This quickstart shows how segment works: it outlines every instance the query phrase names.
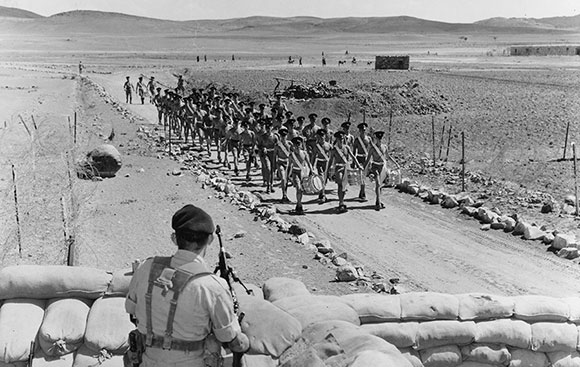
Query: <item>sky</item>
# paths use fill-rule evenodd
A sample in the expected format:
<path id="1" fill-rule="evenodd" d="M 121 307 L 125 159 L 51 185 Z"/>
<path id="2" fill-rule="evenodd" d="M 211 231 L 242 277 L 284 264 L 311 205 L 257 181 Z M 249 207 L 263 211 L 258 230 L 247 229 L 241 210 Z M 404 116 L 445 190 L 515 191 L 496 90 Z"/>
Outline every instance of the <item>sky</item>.
<path id="1" fill-rule="evenodd" d="M 155 18 L 175 20 L 224 19 L 257 15 L 283 17 L 306 15 L 324 18 L 347 17 L 377 17 L 406 15 L 426 19 L 447 22 L 468 23 L 493 17 L 524 17 L 537 18 L 557 16 L 572 16 L 580 13 L 580 0 L 575 0 L 0 0 L 0 6 L 14 7 L 32 11 L 44 16 L 72 10 L 97 10 L 130 14 Z"/>

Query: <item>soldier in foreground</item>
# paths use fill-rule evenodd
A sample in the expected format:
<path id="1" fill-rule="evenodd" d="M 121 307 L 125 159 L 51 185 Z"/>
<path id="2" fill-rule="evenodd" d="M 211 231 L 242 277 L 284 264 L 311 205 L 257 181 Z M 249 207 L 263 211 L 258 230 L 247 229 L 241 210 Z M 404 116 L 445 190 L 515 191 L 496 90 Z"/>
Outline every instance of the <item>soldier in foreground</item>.
<path id="1" fill-rule="evenodd" d="M 178 248 L 172 257 L 156 257 L 150 258 L 140 265 L 133 275 L 125 303 L 125 308 L 135 321 L 144 351 L 141 362 L 144 367 L 163 366 L 181 366 L 196 367 L 219 366 L 221 357 L 219 342 L 228 343 L 231 350 L 235 352 L 246 352 L 249 348 L 249 339 L 242 331 L 234 310 L 234 305 L 226 281 L 211 272 L 204 258 L 207 247 L 213 242 L 215 229 L 212 218 L 203 210 L 192 205 L 186 205 L 174 214 L 172 220 L 173 233 L 171 238 Z"/>
<path id="2" fill-rule="evenodd" d="M 387 146 L 381 142 L 384 135 L 384 131 L 376 131 L 372 140 L 369 146 L 369 149 L 364 166 L 365 168 L 365 172 L 368 172 L 368 176 L 375 182 L 375 191 L 376 197 L 375 206 L 375 210 L 379 211 L 380 209 L 384 208 L 384 204 L 380 200 L 381 188 L 387 174 L 387 160 L 392 161 L 397 167 L 398 165 L 396 162 L 388 153 Z"/>

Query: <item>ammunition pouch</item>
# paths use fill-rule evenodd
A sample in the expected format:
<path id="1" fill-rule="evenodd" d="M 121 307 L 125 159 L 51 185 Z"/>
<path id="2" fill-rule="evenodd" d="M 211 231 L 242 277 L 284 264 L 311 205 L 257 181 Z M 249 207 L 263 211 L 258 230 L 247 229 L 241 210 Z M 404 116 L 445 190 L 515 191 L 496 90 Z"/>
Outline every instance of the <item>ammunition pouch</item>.
<path id="1" fill-rule="evenodd" d="M 126 357 L 128 362 L 130 366 L 137 367 L 142 363 L 142 357 L 145 350 L 145 344 L 144 335 L 140 333 L 137 329 L 130 331 L 128 340 L 129 342 L 129 348 L 126 353 Z"/>

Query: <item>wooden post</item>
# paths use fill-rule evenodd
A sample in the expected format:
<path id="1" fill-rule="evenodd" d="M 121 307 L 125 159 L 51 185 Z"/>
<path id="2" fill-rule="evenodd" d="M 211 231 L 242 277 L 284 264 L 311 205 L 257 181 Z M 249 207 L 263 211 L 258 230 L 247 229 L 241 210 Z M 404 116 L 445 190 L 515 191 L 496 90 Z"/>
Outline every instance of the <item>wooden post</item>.
<path id="1" fill-rule="evenodd" d="M 575 143 L 572 143 L 573 154 L 573 158 L 574 180 L 575 202 L 575 216 L 579 216 L 579 207 L 578 192 L 577 171 L 577 159 L 576 152 Z"/>
<path id="2" fill-rule="evenodd" d="M 433 161 L 433 162 L 434 167 L 436 162 L 435 151 L 435 125 L 434 114 L 432 114 L 432 143 Z"/>
<path id="3" fill-rule="evenodd" d="M 68 255 L 69 251 L 68 244 L 68 234 L 67 221 L 67 217 L 65 200 L 64 196 L 60 198 L 61 208 L 61 217 L 63 228 L 62 226 L 63 230 L 64 242 L 67 253 L 67 266 L 68 264 Z"/>
<path id="4" fill-rule="evenodd" d="M 446 126 L 446 121 L 444 120 L 442 128 L 442 132 L 441 134 L 439 147 L 438 160 L 441 160 L 442 150 L 442 149 L 444 142 L 444 138 Z"/>
<path id="5" fill-rule="evenodd" d="M 565 141 L 563 155 L 562 160 L 565 160 L 566 158 L 567 145 L 568 141 L 569 133 L 570 121 L 568 120 L 567 126 L 566 128 Z"/>
<path id="6" fill-rule="evenodd" d="M 445 160 L 446 162 L 448 159 L 448 158 L 450 147 L 450 143 L 452 136 L 452 123 L 450 123 L 450 125 L 448 133 L 448 137 L 446 153 Z"/>
<path id="7" fill-rule="evenodd" d="M 31 115 L 31 120 L 32 118 L 33 125 L 36 131 L 37 129 L 38 131 L 38 128 L 33 115 Z"/>
<path id="8" fill-rule="evenodd" d="M 171 155 L 171 138 L 172 122 L 172 118 L 170 117 L 168 121 L 169 121 L 168 132 L 168 141 L 169 153 L 167 154 Z M 219 150 L 219 147 L 218 148 Z"/>
<path id="9" fill-rule="evenodd" d="M 462 165 L 462 192 L 465 192 L 465 135 L 463 131 L 462 133 L 462 157 L 461 161 Z"/>
<path id="10" fill-rule="evenodd" d="M 27 125 L 21 115 L 19 114 L 18 116 L 20 120 L 24 126 L 29 136 L 31 137 L 32 135 Z"/>
<path id="11" fill-rule="evenodd" d="M 77 141 L 77 113 L 78 112 L 74 111 L 74 130 L 73 139 L 75 145 Z"/>
<path id="12" fill-rule="evenodd" d="M 392 120 L 393 114 L 392 107 L 391 107 L 389 115 L 389 125 L 388 136 L 387 149 L 390 150 L 391 135 L 392 127 Z"/>
<path id="13" fill-rule="evenodd" d="M 15 168 L 14 164 L 11 164 L 12 175 L 13 187 L 14 199 L 15 209 L 15 213 L 17 229 L 17 239 L 18 249 L 20 257 L 22 257 L 22 249 L 21 232 L 19 214 L 18 198 L 16 181 L 16 177 Z"/>

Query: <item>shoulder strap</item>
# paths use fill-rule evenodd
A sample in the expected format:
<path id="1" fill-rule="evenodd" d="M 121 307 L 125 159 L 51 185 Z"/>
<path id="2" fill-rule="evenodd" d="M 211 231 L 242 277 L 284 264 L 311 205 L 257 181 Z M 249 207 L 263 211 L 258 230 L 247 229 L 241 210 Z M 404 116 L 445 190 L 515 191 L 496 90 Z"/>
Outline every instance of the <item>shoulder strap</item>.
<path id="1" fill-rule="evenodd" d="M 160 276 L 164 269 L 170 266 L 171 257 L 154 257 L 149 274 L 148 285 L 147 291 L 145 295 L 146 312 L 147 328 L 146 341 L 146 345 L 150 346 L 153 341 L 152 314 L 151 309 L 152 296 L 152 292 L 156 279 Z"/>
<path id="2" fill-rule="evenodd" d="M 278 140 L 277 143 L 278 147 L 281 149 L 286 156 L 287 158 L 290 154 L 288 150 L 284 145 L 281 140 Z"/>
<path id="3" fill-rule="evenodd" d="M 173 292 L 173 296 L 170 302 L 170 308 L 167 320 L 165 333 L 163 339 L 163 349 L 171 349 L 172 339 L 173 325 L 179 296 L 185 287 L 193 280 L 211 274 L 205 265 L 200 263 L 189 263 L 177 269 L 172 279 L 173 286 L 172 290 Z"/>
<path id="4" fill-rule="evenodd" d="M 320 154 L 323 158 L 323 160 L 328 161 L 329 158 L 328 157 L 323 147 L 318 143 L 316 143 L 316 146 Z"/>
<path id="5" fill-rule="evenodd" d="M 359 144 L 361 149 L 365 156 L 368 154 L 367 149 L 365 145 L 363 140 L 362 139 L 360 135 L 359 137 L 358 135 L 357 140 Z"/>
<path id="6" fill-rule="evenodd" d="M 344 163 L 348 163 L 348 161 L 345 156 L 343 151 L 337 147 L 335 147 L 335 149 L 338 155 L 340 156 Z"/>

